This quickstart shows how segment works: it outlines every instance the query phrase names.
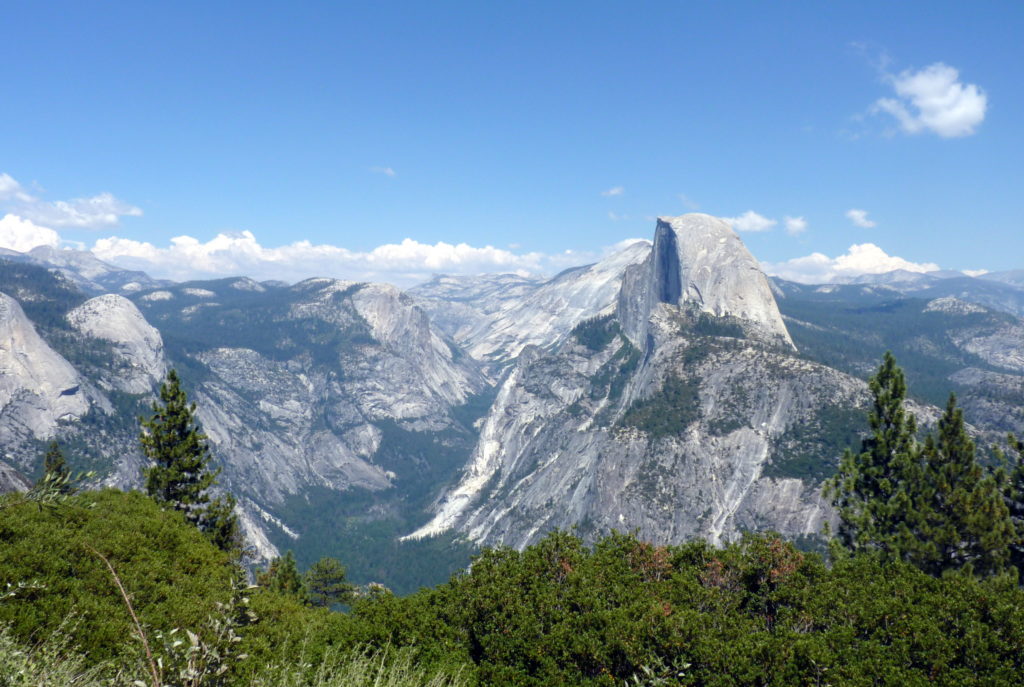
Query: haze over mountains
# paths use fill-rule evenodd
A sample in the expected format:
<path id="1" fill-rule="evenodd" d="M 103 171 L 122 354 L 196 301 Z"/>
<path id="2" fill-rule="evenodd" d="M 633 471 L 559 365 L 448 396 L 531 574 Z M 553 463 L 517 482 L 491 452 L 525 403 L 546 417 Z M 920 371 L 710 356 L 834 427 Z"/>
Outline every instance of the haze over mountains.
<path id="1" fill-rule="evenodd" d="M 924 419 L 955 389 L 983 442 L 1024 426 L 1024 271 L 984 275 L 894 272 L 831 285 L 807 285 L 768 278 L 727 222 L 702 214 L 658 219 L 652 241 L 631 243 L 597 263 L 541 280 L 513 275 L 439 277 L 405 292 L 388 285 L 313 278 L 293 285 L 239 278 L 173 284 L 106 264 L 85 252 L 44 249 L 0 255 L 0 431 L 4 448 L 0 477 L 9 489 L 23 483 L 12 473 L 37 474 L 44 440 L 59 436 L 73 464 L 98 470 L 104 482 L 127 487 L 139 484 L 138 423 L 167 368 L 178 368 L 223 468 L 222 485 L 236 494 L 247 536 L 264 558 L 291 547 L 307 560 L 361 542 L 366 549 L 452 543 L 527 545 L 554 527 L 576 527 L 587 536 L 634 528 L 649 540 L 678 542 L 697 534 L 719 542 L 747 529 L 775 529 L 791 536 L 815 537 L 831 514 L 819 487 L 865 424 L 866 378 L 889 348 L 908 370 L 912 391 Z"/>

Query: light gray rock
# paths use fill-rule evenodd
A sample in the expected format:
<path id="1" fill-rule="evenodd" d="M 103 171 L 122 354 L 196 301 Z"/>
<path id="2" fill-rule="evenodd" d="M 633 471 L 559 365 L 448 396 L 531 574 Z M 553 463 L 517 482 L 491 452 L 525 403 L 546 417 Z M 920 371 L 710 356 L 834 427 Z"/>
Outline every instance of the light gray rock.
<path id="1" fill-rule="evenodd" d="M 28 491 L 32 486 L 31 481 L 6 462 L 0 460 L 0 495 L 11 493 L 22 493 Z"/>
<path id="2" fill-rule="evenodd" d="M 725 220 L 702 214 L 693 213 L 677 217 L 658 218 L 653 248 L 649 256 L 642 264 L 630 267 L 626 272 L 618 301 L 618 316 L 624 332 L 638 348 L 646 349 L 648 321 L 653 310 L 660 302 L 691 309 L 717 317 L 730 317 L 742 322 L 749 336 L 794 347 L 774 299 L 771 287 L 759 264 Z"/>
<path id="3" fill-rule="evenodd" d="M 69 312 L 66 317 L 69 323 L 84 336 L 109 342 L 114 344 L 114 350 L 122 365 L 118 370 L 110 370 L 106 382 L 114 388 L 132 394 L 148 393 L 165 377 L 168 367 L 164 355 L 163 341 L 159 332 L 147 322 L 134 303 L 120 295 L 108 294 L 91 299 Z"/>
<path id="4" fill-rule="evenodd" d="M 0 292 L 0 445 L 19 442 L 26 438 L 45 439 L 52 435 L 59 421 L 77 419 L 88 411 L 89 403 L 82 391 L 83 382 L 76 370 L 41 338 L 17 301 Z"/>

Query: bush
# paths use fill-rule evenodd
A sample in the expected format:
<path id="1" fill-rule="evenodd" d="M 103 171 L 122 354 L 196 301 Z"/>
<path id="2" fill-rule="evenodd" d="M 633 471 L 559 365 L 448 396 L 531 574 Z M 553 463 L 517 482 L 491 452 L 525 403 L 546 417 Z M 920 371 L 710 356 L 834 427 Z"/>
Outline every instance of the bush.
<path id="1" fill-rule="evenodd" d="M 25 643 L 55 633 L 69 616 L 76 618 L 68 637 L 94 663 L 137 655 L 139 646 L 125 605 L 106 566 L 88 547 L 108 557 L 130 594 L 143 626 L 168 631 L 175 627 L 198 628 L 216 609 L 216 602 L 230 598 L 233 568 L 226 555 L 216 549 L 178 513 L 163 511 L 143 493 L 108 490 L 78 494 L 57 508 L 41 508 L 29 503 L 0 510 L 0 584 L 37 581 L 43 588 L 29 589 L 0 604 L 0 623 L 8 623 L 12 637 Z"/>

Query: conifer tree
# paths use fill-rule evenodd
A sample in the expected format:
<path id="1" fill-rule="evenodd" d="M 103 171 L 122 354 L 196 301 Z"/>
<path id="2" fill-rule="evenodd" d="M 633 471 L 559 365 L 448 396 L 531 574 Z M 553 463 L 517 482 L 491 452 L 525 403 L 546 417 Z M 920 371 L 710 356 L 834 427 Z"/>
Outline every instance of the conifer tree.
<path id="1" fill-rule="evenodd" d="M 1020 575 L 1024 578 L 1024 442 L 1010 433 L 1008 440 L 1011 461 L 1001 473 L 1003 498 L 1014 527 L 1015 538 L 1010 547 L 1010 555 L 1009 564 L 1017 568 Z M 1007 457 L 1000 452 L 1002 458 Z"/>
<path id="2" fill-rule="evenodd" d="M 904 408 L 907 389 L 904 375 L 891 353 L 887 352 L 878 371 L 870 380 L 869 387 L 873 397 L 873 408 L 869 415 L 871 435 L 862 441 L 860 452 L 856 453 L 848 449 L 843 456 L 838 472 L 827 488 L 840 519 L 837 535 L 841 544 L 849 551 L 878 551 L 895 558 L 904 558 L 907 551 L 916 547 L 921 497 L 918 491 L 921 481 L 920 450 L 915 438 L 917 430 L 915 417 Z"/>
<path id="3" fill-rule="evenodd" d="M 220 469 L 210 469 L 211 455 L 206 435 L 202 433 L 195 416 L 196 406 L 188 401 L 176 371 L 171 370 L 160 389 L 160 402 L 152 405 L 153 416 L 148 419 L 141 419 L 142 431 L 140 436 L 143 452 L 152 464 L 144 470 L 146 492 L 159 503 L 179 511 L 225 551 L 237 551 L 239 538 L 236 518 L 233 513 L 234 499 L 229 494 L 211 502 L 210 489 L 215 485 Z"/>
<path id="4" fill-rule="evenodd" d="M 293 553 L 289 550 L 284 555 L 271 560 L 266 570 L 257 574 L 257 583 L 264 588 L 283 594 L 294 596 L 304 603 L 308 601 L 307 592 L 303 580 L 298 571 L 297 564 Z"/>
<path id="5" fill-rule="evenodd" d="M 61 493 L 66 494 L 72 493 L 74 489 L 71 484 L 71 473 L 64 456 L 56 440 L 51 440 L 44 457 L 43 466 L 44 470 L 42 479 L 36 485 L 40 485 L 44 482 L 51 484 Z"/>
<path id="6" fill-rule="evenodd" d="M 328 557 L 324 557 L 312 565 L 304 576 L 304 582 L 310 603 L 315 606 L 328 607 L 338 603 L 344 603 L 351 598 L 354 588 L 347 580 L 345 567 L 336 559 Z"/>
<path id="7" fill-rule="evenodd" d="M 985 472 L 977 459 L 975 445 L 967 432 L 961 409 L 957 407 L 955 394 L 951 394 L 944 413 L 940 419 L 936 438 L 929 437 L 922 452 L 924 461 L 924 489 L 929 502 L 922 504 L 921 513 L 926 521 L 919 538 L 930 546 L 912 561 L 920 568 L 935 575 L 969 566 L 978 574 L 986 575 L 1000 571 L 1007 562 L 1015 534 L 1009 511 L 1002 498 L 996 477 Z"/>

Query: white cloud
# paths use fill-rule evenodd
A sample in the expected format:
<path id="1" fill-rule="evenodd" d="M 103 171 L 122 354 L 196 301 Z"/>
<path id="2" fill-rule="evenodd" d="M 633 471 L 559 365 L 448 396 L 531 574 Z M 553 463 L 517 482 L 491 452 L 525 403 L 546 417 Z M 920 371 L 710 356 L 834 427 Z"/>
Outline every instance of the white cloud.
<path id="1" fill-rule="evenodd" d="M 989 273 L 989 270 L 985 269 L 978 269 L 974 270 L 966 269 L 962 270 L 963 274 L 972 277 L 978 277 Z"/>
<path id="2" fill-rule="evenodd" d="M 434 273 L 473 274 L 493 272 L 513 272 L 521 274 L 550 274 L 568 267 L 595 261 L 601 255 L 572 251 L 551 255 L 536 252 L 518 253 L 489 246 L 479 247 L 441 242 L 431 245 L 408 239 L 396 244 L 386 244 L 365 252 L 329 245 L 316 245 L 304 240 L 276 248 L 262 246 L 250 231 L 222 233 L 205 243 L 191 236 L 174 237 L 168 247 L 158 247 L 150 243 L 117 237 L 102 238 L 96 241 L 91 250 L 101 259 L 124 267 L 143 270 L 157 277 L 179 280 L 245 275 L 258 279 L 276 279 L 296 281 L 315 276 L 322 276 L 363 281 L 385 281 L 401 286 L 409 286 L 427 279 Z"/>
<path id="3" fill-rule="evenodd" d="M 396 176 L 396 172 L 393 168 L 385 166 L 375 166 L 370 168 L 371 172 L 382 174 L 392 178 Z"/>
<path id="4" fill-rule="evenodd" d="M 31 195 L 25 192 L 21 184 L 9 175 L 5 173 L 0 173 L 0 202 L 13 200 L 24 203 L 31 202 L 35 200 Z"/>
<path id="5" fill-rule="evenodd" d="M 700 210 L 700 205 L 695 201 L 685 194 L 681 193 L 676 195 L 686 208 L 692 211 Z"/>
<path id="6" fill-rule="evenodd" d="M 784 221 L 787 235 L 796 236 L 806 231 L 808 227 L 808 223 L 804 217 L 795 217 L 785 216 Z"/>
<path id="7" fill-rule="evenodd" d="M 944 138 L 961 137 L 971 135 L 984 119 L 987 107 L 987 94 L 975 84 L 965 84 L 959 81 L 959 73 L 957 69 L 940 62 L 917 71 L 906 70 L 897 75 L 887 75 L 886 79 L 894 89 L 897 98 L 879 98 L 870 109 L 873 113 L 886 112 L 895 118 L 904 132 L 914 134 L 928 130 Z"/>
<path id="8" fill-rule="evenodd" d="M 28 220 L 13 214 L 7 214 L 0 219 L 0 247 L 25 253 L 35 247 L 43 245 L 56 247 L 60 240 L 57 232 L 49 228 L 39 226 Z"/>
<path id="9" fill-rule="evenodd" d="M 861 209 L 850 209 L 844 214 L 855 226 L 863 228 L 873 228 L 878 224 L 874 221 L 867 218 L 867 211 Z"/>
<path id="10" fill-rule="evenodd" d="M 776 220 L 767 218 L 749 209 L 748 211 L 739 216 L 731 218 L 722 218 L 729 222 L 736 231 L 745 232 L 756 232 L 767 231 L 777 224 Z"/>
<path id="11" fill-rule="evenodd" d="M 19 182 L 4 172 L 0 177 L 0 203 L 14 211 L 20 216 L 38 223 L 54 227 L 98 228 L 116 226 L 122 216 L 142 216 L 142 210 L 118 199 L 109 193 L 101 193 L 91 197 L 60 201 L 48 202 L 26 192 Z"/>
<path id="12" fill-rule="evenodd" d="M 940 269 L 935 263 L 915 263 L 896 256 L 890 256 L 883 249 L 872 243 L 851 245 L 846 254 L 831 258 L 820 252 L 778 263 L 764 263 L 763 267 L 767 273 L 789 280 L 804 283 L 820 283 L 841 282 L 853 277 L 865 274 L 880 274 L 899 269 L 915 272 L 928 272 Z"/>
<path id="13" fill-rule="evenodd" d="M 99 228 L 117 226 L 122 216 L 142 216 L 142 210 L 118 199 L 109 193 L 102 193 L 92 197 L 73 199 L 69 201 L 37 202 L 26 207 L 25 214 L 34 220 L 58 227 Z"/>
<path id="14" fill-rule="evenodd" d="M 619 196 L 623 195 L 625 191 L 624 187 L 620 186 L 617 186 L 601 192 L 601 195 L 605 197 L 610 197 Z"/>

